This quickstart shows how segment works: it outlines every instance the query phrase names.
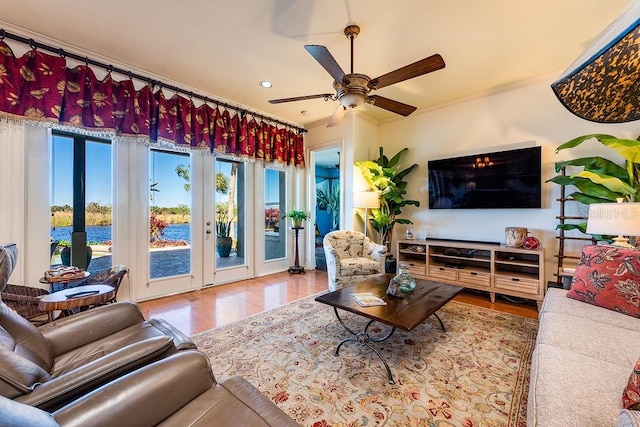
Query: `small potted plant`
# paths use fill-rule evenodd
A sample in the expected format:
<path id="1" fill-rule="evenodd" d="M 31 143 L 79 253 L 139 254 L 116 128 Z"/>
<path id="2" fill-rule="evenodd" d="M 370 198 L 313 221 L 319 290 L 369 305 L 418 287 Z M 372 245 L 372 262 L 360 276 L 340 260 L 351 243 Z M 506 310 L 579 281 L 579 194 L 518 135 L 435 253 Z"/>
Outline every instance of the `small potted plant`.
<path id="1" fill-rule="evenodd" d="M 233 223 L 233 220 L 229 218 L 228 209 L 228 204 L 224 203 L 219 203 L 216 207 L 216 248 L 217 252 L 220 257 L 229 257 L 231 252 L 233 241 L 232 237 L 230 237 L 231 228 Z"/>
<path id="2" fill-rule="evenodd" d="M 293 228 L 301 228 L 302 226 L 302 221 L 308 220 L 309 218 L 308 214 L 305 211 L 301 210 L 293 210 L 287 213 L 286 213 L 283 219 L 285 218 L 289 218 L 292 220 Z"/>

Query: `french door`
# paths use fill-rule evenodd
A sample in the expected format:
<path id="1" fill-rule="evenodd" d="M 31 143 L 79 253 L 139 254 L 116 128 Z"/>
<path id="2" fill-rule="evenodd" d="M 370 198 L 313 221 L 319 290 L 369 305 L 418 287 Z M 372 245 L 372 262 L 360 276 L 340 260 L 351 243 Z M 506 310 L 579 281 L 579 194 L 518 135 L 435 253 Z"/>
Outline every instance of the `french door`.
<path id="1" fill-rule="evenodd" d="M 255 188 L 261 192 L 256 198 L 258 205 L 255 209 L 256 213 L 255 226 L 256 231 L 255 244 L 256 275 L 260 276 L 286 270 L 293 262 L 294 247 L 295 243 L 294 236 L 289 220 L 284 217 L 286 213 L 294 209 L 302 209 L 303 203 L 295 193 L 295 172 L 273 165 L 264 165 L 258 164 L 255 173 Z"/>
<path id="2" fill-rule="evenodd" d="M 203 217 L 204 232 L 200 235 L 203 247 L 203 273 L 202 282 L 206 285 L 217 285 L 250 277 L 254 275 L 252 246 L 254 199 L 253 187 L 247 184 L 252 179 L 253 171 L 249 163 L 225 159 L 206 157 L 203 166 Z"/>
<path id="3" fill-rule="evenodd" d="M 155 149 L 149 149 L 148 166 L 149 210 L 148 285 L 143 298 L 185 291 L 205 286 L 225 283 L 253 276 L 251 242 L 253 201 L 252 187 L 247 185 L 248 180 L 252 179 L 251 170 L 246 163 L 213 157 L 208 155 L 187 153 Z"/>

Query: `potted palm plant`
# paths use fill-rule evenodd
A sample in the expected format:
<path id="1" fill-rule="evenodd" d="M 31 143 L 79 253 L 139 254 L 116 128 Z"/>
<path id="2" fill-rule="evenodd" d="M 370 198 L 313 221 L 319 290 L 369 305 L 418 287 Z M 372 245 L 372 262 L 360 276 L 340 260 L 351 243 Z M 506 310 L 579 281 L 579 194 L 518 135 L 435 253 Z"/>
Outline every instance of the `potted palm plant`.
<path id="1" fill-rule="evenodd" d="M 233 240 L 230 236 L 230 233 L 233 220 L 229 218 L 227 203 L 220 203 L 216 205 L 216 248 L 217 252 L 220 257 L 229 257 L 232 247 Z"/>
<path id="2" fill-rule="evenodd" d="M 284 215 L 283 219 L 285 218 L 289 218 L 292 220 L 292 224 L 293 228 L 301 228 L 302 226 L 302 221 L 304 221 L 308 220 L 309 216 L 308 215 L 305 211 L 301 210 L 292 210 Z"/>

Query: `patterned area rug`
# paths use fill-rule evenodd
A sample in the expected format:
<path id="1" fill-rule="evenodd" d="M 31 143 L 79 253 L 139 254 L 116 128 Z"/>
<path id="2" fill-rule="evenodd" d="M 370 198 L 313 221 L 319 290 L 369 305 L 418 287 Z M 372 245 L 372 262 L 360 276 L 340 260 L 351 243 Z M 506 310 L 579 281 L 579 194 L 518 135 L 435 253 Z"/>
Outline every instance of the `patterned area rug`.
<path id="1" fill-rule="evenodd" d="M 332 308 L 314 301 L 311 297 L 193 337 L 196 346 L 210 357 L 214 373 L 219 381 L 237 375 L 243 376 L 303 426 L 417 426 L 432 427 L 525 426 L 530 361 L 537 330 L 537 321 L 451 301 L 438 312 L 446 327 L 446 332 L 442 332 L 436 318 L 432 317 L 412 332 L 396 331 L 389 341 L 374 344 L 390 365 L 395 381 L 394 385 L 389 384 L 382 361 L 369 349 L 351 342 L 343 345 L 337 358 L 333 355 L 338 343 L 348 335 L 337 321 Z M 345 313 L 345 323 L 353 330 L 360 331 L 365 322 L 363 318 Z M 384 334 L 387 330 L 374 324 L 368 332 Z"/>

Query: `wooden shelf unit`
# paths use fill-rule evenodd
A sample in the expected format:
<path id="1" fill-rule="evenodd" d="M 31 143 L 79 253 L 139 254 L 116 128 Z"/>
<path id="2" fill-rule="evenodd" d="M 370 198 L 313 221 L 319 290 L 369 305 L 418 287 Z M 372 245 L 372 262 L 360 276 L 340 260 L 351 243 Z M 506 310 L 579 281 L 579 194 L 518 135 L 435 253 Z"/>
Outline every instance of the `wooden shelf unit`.
<path id="1" fill-rule="evenodd" d="M 529 250 L 522 248 L 515 248 L 499 245 L 458 241 L 428 240 L 398 240 L 397 245 L 398 265 L 408 265 L 410 274 L 417 278 L 443 282 L 489 292 L 491 301 L 495 303 L 495 293 L 535 300 L 540 307 L 546 290 L 544 270 L 544 249 Z"/>
<path id="2" fill-rule="evenodd" d="M 580 253 L 568 254 L 565 247 L 565 240 L 585 241 L 585 245 L 596 245 L 596 240 L 587 235 L 571 237 L 566 235 L 564 230 L 560 228 L 556 237 L 558 240 L 558 252 L 555 256 L 558 260 L 555 274 L 556 280 L 555 286 L 559 287 L 563 287 L 563 272 L 565 260 L 580 260 Z M 567 220 L 572 221 L 586 221 L 588 217 L 582 216 L 569 216 L 565 215 L 565 203 L 572 202 L 581 203 L 576 200 L 571 198 L 566 195 L 566 186 L 561 184 L 560 197 L 555 200 L 559 202 L 560 212 L 556 219 L 558 219 L 560 224 L 566 224 Z M 562 167 L 561 172 L 563 176 L 567 175 L 566 167 Z"/>

